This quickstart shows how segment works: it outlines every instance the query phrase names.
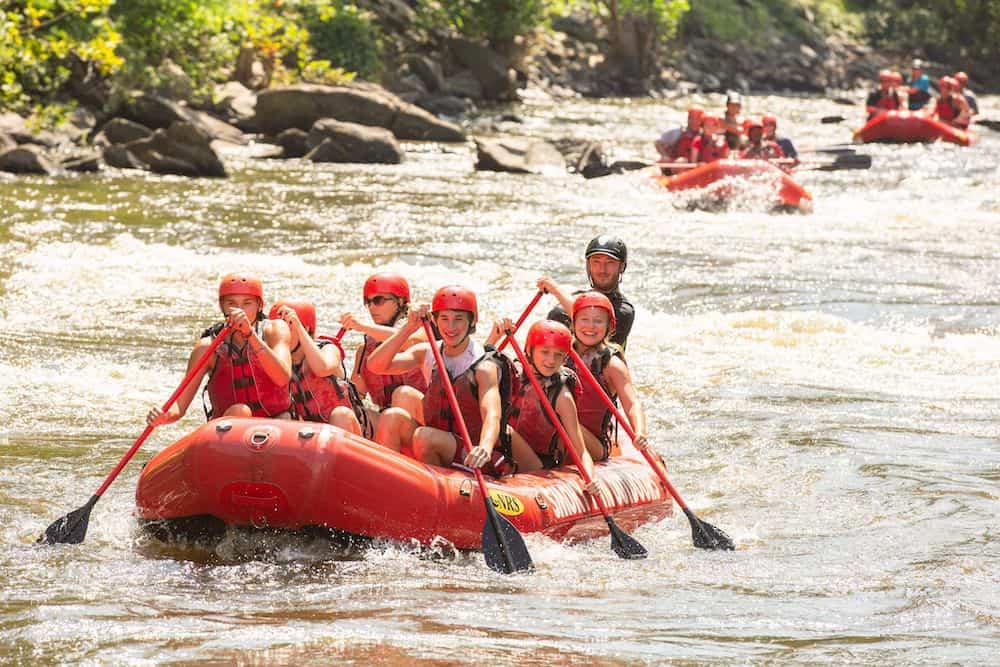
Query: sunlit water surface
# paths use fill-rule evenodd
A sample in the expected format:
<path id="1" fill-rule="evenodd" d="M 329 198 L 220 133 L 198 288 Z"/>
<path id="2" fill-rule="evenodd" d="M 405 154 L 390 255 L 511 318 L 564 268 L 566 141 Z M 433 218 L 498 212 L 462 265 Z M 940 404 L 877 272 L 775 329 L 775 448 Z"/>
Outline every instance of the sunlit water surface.
<path id="1" fill-rule="evenodd" d="M 800 171 L 796 177 L 816 198 L 813 215 L 771 215 L 748 199 L 723 212 L 691 211 L 635 173 L 587 181 L 571 176 L 532 177 L 474 172 L 471 147 L 410 144 L 405 165 L 370 167 L 263 161 L 232 152 L 229 180 L 193 180 L 116 172 L 60 179 L 0 177 L 0 625 L 0 663 L 181 664 L 711 663 L 996 664 L 1000 639 L 1000 552 L 997 517 L 1000 488 L 1000 169 L 1000 135 L 985 129 L 972 149 L 947 145 L 863 147 L 875 160 L 870 171 Z M 315 300 L 327 331 L 343 310 L 361 311 L 360 284 L 375 269 L 394 269 L 409 275 L 419 301 L 448 281 L 476 288 L 485 318 L 519 313 L 542 273 L 579 287 L 585 242 L 603 230 L 620 234 L 631 248 L 624 288 L 638 308 L 629 359 L 651 422 L 651 439 L 670 464 L 672 480 L 699 516 L 730 532 L 739 550 L 722 554 L 695 550 L 684 515 L 633 532 L 652 554 L 645 561 L 619 561 L 603 540 L 570 548 L 533 535 L 526 539 L 538 570 L 531 576 L 505 577 L 488 570 L 479 554 L 419 553 L 405 545 L 382 545 L 346 557 L 325 541 L 230 539 L 208 556 L 147 544 L 130 513 L 140 463 L 200 422 L 197 402 L 183 422 L 157 431 L 94 509 L 83 545 L 39 548 L 33 540 L 54 519 L 83 504 L 141 431 L 145 410 L 171 393 L 196 334 L 215 318 L 214 291 L 220 274 L 241 267 L 265 276 L 267 297 L 304 296 Z M 651 159 L 650 140 L 682 116 L 685 103 L 609 102 L 538 103 L 517 109 L 526 122 L 500 126 L 504 133 L 601 138 L 619 158 Z M 777 111 L 801 148 L 850 141 L 850 123 L 820 125 L 822 115 L 860 113 L 823 100 L 750 98 L 751 112 Z M 1000 117 L 1000 99 L 986 98 L 983 116 Z M 472 129 L 490 132 L 485 116 Z"/>

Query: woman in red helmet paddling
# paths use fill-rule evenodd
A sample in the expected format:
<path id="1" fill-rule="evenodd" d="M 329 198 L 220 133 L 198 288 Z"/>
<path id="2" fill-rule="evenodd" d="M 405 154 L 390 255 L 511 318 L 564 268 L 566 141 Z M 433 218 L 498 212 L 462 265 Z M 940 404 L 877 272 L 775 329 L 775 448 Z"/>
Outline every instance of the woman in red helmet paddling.
<path id="1" fill-rule="evenodd" d="M 411 447 L 415 457 L 426 463 L 443 466 L 461 462 L 470 467 L 482 467 L 494 459 L 494 450 L 505 430 L 504 418 L 509 400 L 510 382 L 509 367 L 504 357 L 470 338 L 478 319 L 478 307 L 475 293 L 460 286 L 448 286 L 437 290 L 430 306 L 424 305 L 408 313 L 406 323 L 375 350 L 368 359 L 370 371 L 384 375 L 401 374 L 420 368 L 428 383 L 422 402 L 420 419 L 403 409 L 392 407 L 382 413 L 376 432 L 376 441 L 396 451 Z M 432 343 L 439 346 L 474 448 L 462 459 L 458 422 L 450 407 L 440 370 L 436 365 L 429 341 L 406 346 L 410 337 L 423 326 L 422 321 L 430 314 L 442 340 Z"/>
<path id="2" fill-rule="evenodd" d="M 270 319 L 282 319 L 289 325 L 290 333 L 292 375 L 289 387 L 292 401 L 292 416 L 301 420 L 317 422 L 332 422 L 331 417 L 337 407 L 346 409 L 355 421 L 363 419 L 361 400 L 356 389 L 344 379 L 343 352 L 338 343 L 325 337 L 316 338 L 316 310 L 313 303 L 305 301 L 279 301 L 272 306 L 269 315 Z"/>
<path id="3" fill-rule="evenodd" d="M 882 69 L 879 74 L 879 88 L 870 93 L 866 100 L 866 108 L 869 120 L 880 114 L 885 112 L 902 108 L 899 96 L 893 86 L 894 82 L 893 72 L 887 69 Z"/>
<path id="4" fill-rule="evenodd" d="M 337 414 L 347 422 L 353 432 L 372 438 L 381 412 L 392 406 L 401 407 L 419 418 L 419 411 L 426 383 L 422 370 L 418 368 L 402 374 L 379 374 L 372 371 L 368 362 L 371 355 L 378 346 L 396 332 L 396 327 L 407 315 L 411 297 L 410 286 L 404 277 L 395 273 L 382 272 L 371 275 L 365 282 L 363 288 L 363 300 L 372 320 L 371 324 L 363 323 L 351 313 L 344 313 L 339 321 L 344 329 L 360 331 L 364 334 L 364 343 L 357 348 L 351 380 L 361 396 L 367 394 L 376 409 L 365 408 L 365 421 L 369 428 L 357 432 L 350 420 L 351 415 L 343 412 Z M 418 330 L 404 344 L 402 350 L 427 339 L 422 330 Z M 344 423 L 336 424 L 347 428 Z"/>
<path id="5" fill-rule="evenodd" d="M 175 422 L 184 415 L 200 385 L 201 379 L 207 374 L 209 378 L 206 386 L 210 407 L 206 406 L 206 414 L 210 419 L 222 416 L 288 418 L 291 405 L 288 386 L 291 377 L 290 332 L 285 321 L 265 319 L 263 313 L 263 290 L 260 280 L 247 274 L 233 273 L 221 279 L 218 293 L 220 310 L 233 330 L 226 341 L 218 347 L 214 356 L 180 395 L 172 407 L 166 412 L 155 406 L 147 413 L 147 423 L 158 425 Z M 204 332 L 189 356 L 188 370 L 195 366 L 224 325 L 220 323 Z"/>
<path id="6" fill-rule="evenodd" d="M 562 324 L 551 320 L 541 320 L 530 326 L 525 341 L 524 350 L 531 367 L 521 369 L 521 379 L 511 397 L 508 425 L 510 440 L 510 453 L 517 472 L 529 472 L 557 467 L 564 464 L 569 457 L 555 426 L 550 420 L 537 394 L 523 373 L 534 373 L 572 442 L 573 447 L 579 455 L 589 477 L 593 479 L 593 462 L 587 451 L 580 428 L 574 396 L 578 383 L 576 375 L 563 365 L 569 354 L 573 334 Z M 488 345 L 501 340 L 506 332 L 513 329 L 512 321 L 506 319 L 496 325 L 487 341 Z"/>
<path id="7" fill-rule="evenodd" d="M 572 309 L 574 342 L 573 347 L 609 396 L 620 401 L 625 415 L 636 434 L 634 445 L 643 450 L 646 446 L 646 418 L 631 380 L 630 372 L 622 356 L 621 349 L 607 342 L 616 325 L 613 307 L 607 297 L 597 292 L 588 292 L 576 297 Z M 613 453 L 614 444 L 612 415 L 592 386 L 584 381 L 577 396 L 577 409 L 584 439 L 589 453 L 595 462 L 605 460 Z"/>

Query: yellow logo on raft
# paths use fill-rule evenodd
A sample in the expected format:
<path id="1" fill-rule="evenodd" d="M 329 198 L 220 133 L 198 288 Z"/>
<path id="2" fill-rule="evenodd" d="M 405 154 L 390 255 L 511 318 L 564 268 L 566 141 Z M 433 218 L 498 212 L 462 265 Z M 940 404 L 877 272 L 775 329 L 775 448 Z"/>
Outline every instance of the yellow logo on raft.
<path id="1" fill-rule="evenodd" d="M 494 490 L 490 492 L 490 498 L 496 510 L 502 514 L 509 516 L 518 516 L 524 512 L 524 504 L 517 498 L 508 494 L 500 492 Z"/>

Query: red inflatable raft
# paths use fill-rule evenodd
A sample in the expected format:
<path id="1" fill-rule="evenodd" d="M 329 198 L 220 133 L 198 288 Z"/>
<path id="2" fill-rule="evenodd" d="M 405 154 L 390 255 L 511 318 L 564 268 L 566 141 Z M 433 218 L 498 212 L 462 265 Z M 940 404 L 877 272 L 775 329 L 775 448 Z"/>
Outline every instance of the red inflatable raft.
<path id="1" fill-rule="evenodd" d="M 967 147 L 971 141 L 971 134 L 935 119 L 931 119 L 920 113 L 905 111 L 888 111 L 873 118 L 863 127 L 855 132 L 855 138 L 866 143 L 878 142 L 887 143 L 910 143 L 931 142 L 939 140 Z"/>
<path id="2" fill-rule="evenodd" d="M 733 180 L 750 181 L 773 184 L 775 206 L 806 211 L 810 211 L 812 207 L 812 199 L 809 193 L 776 165 L 764 160 L 747 160 L 725 159 L 699 165 L 675 175 L 665 176 L 657 169 L 653 176 L 655 181 L 668 190 L 679 191 L 711 188 L 711 194 L 718 199 L 727 200 L 740 193 L 740 189 L 733 184 Z"/>
<path id="3" fill-rule="evenodd" d="M 153 457 L 141 472 L 136 493 L 136 514 L 142 526 L 155 535 L 196 539 L 233 525 L 296 530 L 318 527 L 339 534 L 426 544 L 443 537 L 459 549 L 480 549 L 485 512 L 480 492 L 471 473 L 461 468 L 446 469 L 427 465 L 329 425 L 281 420 L 214 419 Z M 595 505 L 583 491 L 581 477 L 572 468 L 514 475 L 487 482 L 492 502 L 522 533 L 540 532 L 556 540 L 579 541 L 609 534 L 607 525 Z M 596 476 L 609 511 L 624 530 L 672 515 L 672 503 L 667 492 L 641 455 L 628 443 L 622 449 L 629 453 L 596 465 Z"/>

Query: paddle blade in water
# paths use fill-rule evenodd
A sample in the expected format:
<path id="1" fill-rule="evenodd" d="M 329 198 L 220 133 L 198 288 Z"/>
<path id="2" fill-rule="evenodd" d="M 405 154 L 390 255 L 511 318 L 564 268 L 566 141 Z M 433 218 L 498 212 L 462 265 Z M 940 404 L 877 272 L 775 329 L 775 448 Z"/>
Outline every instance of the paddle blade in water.
<path id="1" fill-rule="evenodd" d="M 54 544 L 81 544 L 86 536 L 91 511 L 100 496 L 93 495 L 86 504 L 52 523 L 39 538 L 35 543 Z"/>
<path id="2" fill-rule="evenodd" d="M 820 166 L 817 170 L 825 171 L 848 170 L 863 170 L 870 169 L 872 165 L 872 157 L 869 155 L 841 155 L 836 158 L 832 164 Z"/>
<path id="3" fill-rule="evenodd" d="M 487 515 L 482 534 L 482 549 L 487 565 L 495 571 L 506 574 L 512 574 L 516 572 L 527 572 L 533 570 L 533 563 L 522 536 L 508 520 L 497 512 L 490 499 L 488 497 L 485 502 Z"/>
<path id="4" fill-rule="evenodd" d="M 636 540 L 621 529 L 610 516 L 605 516 L 608 525 L 611 537 L 611 546 L 614 552 L 622 559 L 642 559 L 647 557 L 648 553 L 646 549 Z"/>
<path id="5" fill-rule="evenodd" d="M 685 507 L 684 511 L 691 525 L 693 542 L 696 547 L 704 549 L 719 550 L 734 550 L 735 546 L 731 538 L 722 530 L 708 523 L 701 520 L 692 513 L 689 509 Z"/>

